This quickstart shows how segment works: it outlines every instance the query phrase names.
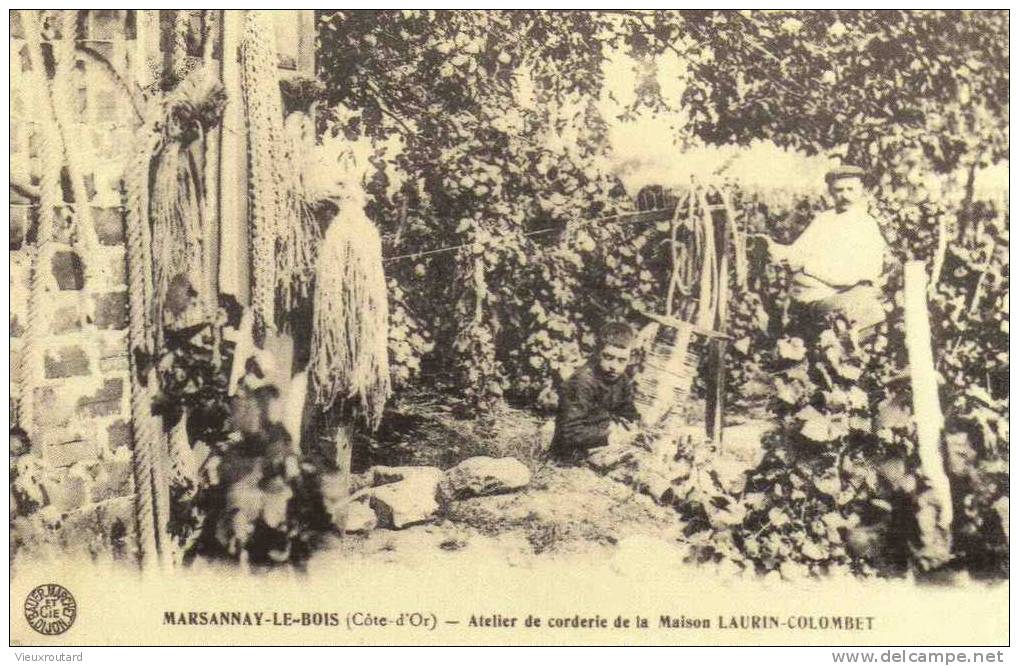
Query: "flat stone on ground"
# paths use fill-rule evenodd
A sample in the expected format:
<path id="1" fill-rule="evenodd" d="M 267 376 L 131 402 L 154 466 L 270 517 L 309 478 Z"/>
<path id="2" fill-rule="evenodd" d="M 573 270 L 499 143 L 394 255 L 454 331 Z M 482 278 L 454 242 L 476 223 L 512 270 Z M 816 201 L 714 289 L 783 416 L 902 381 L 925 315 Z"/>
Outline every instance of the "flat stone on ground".
<path id="1" fill-rule="evenodd" d="M 476 456 L 465 460 L 454 467 L 446 471 L 441 483 L 442 496 L 451 499 L 457 499 L 510 492 L 526 487 L 531 482 L 531 473 L 527 466 L 513 457 L 494 458 L 486 456 Z"/>
<path id="2" fill-rule="evenodd" d="M 438 482 L 425 476 L 408 478 L 404 480 L 375 487 L 365 492 L 370 506 L 375 512 L 379 527 L 398 529 L 432 521 L 440 508 L 437 500 Z"/>
<path id="3" fill-rule="evenodd" d="M 346 533 L 367 533 L 374 529 L 377 525 L 377 517 L 375 511 L 369 506 L 367 502 L 350 502 L 347 507 L 345 524 L 344 528 Z"/>
<path id="4" fill-rule="evenodd" d="M 380 486 L 406 480 L 417 480 L 438 483 L 443 473 L 438 467 L 428 466 L 386 466 L 378 465 L 370 468 L 367 473 L 371 486 Z"/>

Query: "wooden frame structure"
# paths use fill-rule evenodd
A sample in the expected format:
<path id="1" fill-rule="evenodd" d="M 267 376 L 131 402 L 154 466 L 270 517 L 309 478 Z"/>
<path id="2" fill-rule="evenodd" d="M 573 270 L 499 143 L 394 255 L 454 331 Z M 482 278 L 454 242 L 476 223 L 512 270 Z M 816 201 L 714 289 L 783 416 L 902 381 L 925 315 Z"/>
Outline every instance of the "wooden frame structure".
<path id="1" fill-rule="evenodd" d="M 704 231 L 707 238 L 696 268 L 702 283 L 709 280 L 714 286 L 713 290 L 702 288 L 697 297 L 680 290 L 681 256 L 684 252 L 696 254 L 678 238 L 683 202 L 678 200 L 674 208 L 650 210 L 625 216 L 629 222 L 635 217 L 647 222 L 669 222 L 672 269 L 667 290 L 664 315 L 642 311 L 642 315 L 659 324 L 679 331 L 673 344 L 688 345 L 692 334 L 705 338 L 708 350 L 707 392 L 705 410 L 705 429 L 708 438 L 717 446 L 722 442 L 725 401 L 725 366 L 728 316 L 730 256 L 733 250 L 732 238 L 740 232 L 735 228 L 734 213 L 726 198 L 727 194 L 719 188 L 695 184 L 688 195 L 687 212 L 692 215 L 695 207 L 710 218 L 709 229 Z"/>

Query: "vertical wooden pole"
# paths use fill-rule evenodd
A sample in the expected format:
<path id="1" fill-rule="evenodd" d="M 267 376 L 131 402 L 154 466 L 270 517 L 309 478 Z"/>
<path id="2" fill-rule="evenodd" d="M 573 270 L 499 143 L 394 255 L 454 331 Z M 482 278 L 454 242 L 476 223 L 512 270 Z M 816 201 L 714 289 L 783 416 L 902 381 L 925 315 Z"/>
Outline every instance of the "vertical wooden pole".
<path id="1" fill-rule="evenodd" d="M 725 349 L 726 341 L 722 339 L 711 339 L 709 343 L 709 364 L 706 403 L 706 429 L 708 437 L 716 446 L 722 443 L 724 399 L 725 361 Z"/>
<path id="2" fill-rule="evenodd" d="M 335 439 L 335 462 L 340 480 L 340 488 L 344 496 L 348 496 L 349 492 L 351 472 L 353 441 L 353 424 L 348 420 L 340 423 L 336 430 Z M 338 521 L 341 535 L 345 532 L 347 511 L 344 507 L 343 514 Z"/>
<path id="3" fill-rule="evenodd" d="M 726 342 L 725 338 L 714 338 L 709 341 L 709 362 L 706 404 L 706 429 L 708 437 L 714 445 L 720 446 L 722 442 L 725 382 L 725 362 Z M 715 236 L 716 264 L 718 270 L 717 277 L 717 303 L 715 321 L 712 329 L 725 334 L 727 326 L 728 292 L 729 287 L 728 264 L 728 247 L 729 243 L 728 224 L 724 213 L 717 215 L 712 210 L 712 225 Z"/>
<path id="4" fill-rule="evenodd" d="M 934 511 L 933 521 L 919 520 L 923 551 L 920 559 L 926 559 L 929 566 L 938 566 L 950 557 L 950 540 L 953 515 L 951 489 L 941 452 L 941 432 L 944 420 L 939 401 L 937 379 L 931 343 L 931 333 L 927 300 L 927 278 L 925 261 L 911 260 L 904 266 L 904 317 L 913 407 L 921 471 L 928 483 L 929 489 L 918 501 L 921 513 L 926 509 Z"/>
<path id="5" fill-rule="evenodd" d="M 220 185 L 219 210 L 220 232 L 218 272 L 219 292 L 233 294 L 241 304 L 248 304 L 250 295 L 249 282 L 248 237 L 246 220 L 247 184 L 247 150 L 238 53 L 244 10 L 224 10 L 222 20 L 223 31 L 222 48 L 222 78 L 227 98 L 221 133 L 219 181 Z"/>
<path id="6" fill-rule="evenodd" d="M 315 76 L 315 54 L 316 32 L 315 10 L 298 10 L 296 19 L 298 23 L 298 53 L 297 70 L 309 76 Z"/>
<path id="7" fill-rule="evenodd" d="M 222 132 L 220 126 L 210 130 L 204 138 L 203 165 L 203 273 L 204 283 L 200 288 L 205 300 L 206 314 L 211 318 L 215 316 L 218 307 L 219 209 L 220 190 L 219 185 L 220 155 Z M 214 15 L 222 13 L 212 10 L 205 10 L 205 22 L 212 22 L 212 27 L 205 23 L 203 54 L 205 77 L 222 79 L 222 68 L 214 62 L 212 46 L 222 31 L 222 19 Z"/>

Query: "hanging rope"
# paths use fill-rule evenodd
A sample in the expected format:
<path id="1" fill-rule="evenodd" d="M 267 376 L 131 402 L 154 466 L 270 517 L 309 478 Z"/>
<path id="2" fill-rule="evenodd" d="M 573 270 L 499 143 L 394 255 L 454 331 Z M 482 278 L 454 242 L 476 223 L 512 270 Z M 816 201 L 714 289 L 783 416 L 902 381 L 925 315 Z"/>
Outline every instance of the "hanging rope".
<path id="1" fill-rule="evenodd" d="M 695 322 L 702 328 L 713 329 L 717 313 L 717 255 L 715 244 L 716 238 L 712 214 L 707 202 L 705 191 L 701 188 L 696 194 L 696 213 L 692 213 L 691 217 L 695 233 L 695 255 L 699 260 L 700 272 L 698 282 L 698 304 Z"/>
<path id="2" fill-rule="evenodd" d="M 251 234 L 251 300 L 257 326 L 275 330 L 275 301 L 274 296 L 275 274 L 275 230 L 278 225 L 277 197 L 273 191 L 274 187 L 272 156 L 270 146 L 273 117 L 271 86 L 275 76 L 276 65 L 268 38 L 275 33 L 259 11 L 250 11 L 246 14 L 241 43 L 241 85 L 246 112 L 248 147 L 248 215 Z"/>
<path id="3" fill-rule="evenodd" d="M 19 388 L 18 420 L 21 427 L 33 440 L 37 435 L 34 426 L 34 389 L 40 383 L 42 362 L 40 341 L 45 332 L 44 307 L 47 292 L 44 275 L 56 224 L 55 210 L 62 202 L 59 180 L 62 164 L 61 146 L 49 94 L 50 88 L 40 42 L 41 31 L 34 11 L 20 11 L 21 19 L 29 52 L 30 69 L 28 73 L 30 85 L 38 115 L 41 164 L 37 233 L 34 247 L 25 244 L 29 255 L 29 288 L 25 331 L 22 337 L 22 348 L 15 374 Z"/>
<path id="4" fill-rule="evenodd" d="M 312 167 L 312 151 L 307 148 L 314 145 L 314 119 L 301 112 L 291 113 L 281 126 L 282 131 L 280 144 L 272 144 L 274 149 L 281 148 L 284 152 L 276 158 L 281 167 L 277 168 L 276 174 L 281 180 L 279 186 L 284 195 L 281 226 L 277 231 L 277 293 L 284 311 L 289 312 L 306 296 L 316 269 L 316 252 L 322 241 L 320 229 L 308 202 L 313 201 L 307 176 Z"/>
<path id="5" fill-rule="evenodd" d="M 92 170 L 88 168 L 88 160 L 82 149 L 84 143 L 78 138 L 81 125 L 71 111 L 76 108 L 73 72 L 77 59 L 73 29 L 74 12 L 58 12 L 60 19 L 59 30 L 62 37 L 52 42 L 55 70 L 53 81 L 52 105 L 54 110 L 74 200 L 73 216 L 75 222 L 73 238 L 87 257 L 98 258 L 100 245 L 94 223 L 86 181 L 86 173 L 92 176 Z M 97 259 L 85 262 L 85 288 L 82 292 L 85 308 L 92 308 L 93 302 L 88 296 L 105 269 L 102 262 Z"/>
<path id="6" fill-rule="evenodd" d="M 749 273 L 747 245 L 746 233 L 740 228 L 732 201 L 731 191 L 727 188 L 719 190 L 726 216 L 727 231 L 731 235 L 734 261 L 734 272 L 737 286 L 743 291 L 747 288 Z"/>
<path id="7" fill-rule="evenodd" d="M 320 251 L 314 302 L 314 316 L 309 370 L 316 402 L 328 408 L 338 401 L 354 400 L 371 429 L 378 427 L 385 403 L 391 392 L 388 358 L 388 314 L 387 291 L 381 258 L 381 242 L 374 226 L 363 212 L 363 201 L 354 198 L 342 201 L 340 212 L 330 224 Z"/>
<path id="8" fill-rule="evenodd" d="M 204 292 L 203 267 L 204 258 L 202 245 L 204 212 L 200 200 L 199 183 L 189 145 L 178 137 L 164 136 L 161 149 L 155 159 L 155 171 L 150 199 L 150 218 L 152 229 L 152 239 L 155 292 L 155 310 L 157 314 L 157 336 L 166 312 L 166 301 L 171 282 L 177 275 L 184 274 L 194 289 Z"/>
<path id="9" fill-rule="evenodd" d="M 284 310 L 291 310 L 296 299 L 307 294 L 308 284 L 315 270 L 315 248 L 318 242 L 317 227 L 305 202 L 304 190 L 299 174 L 302 170 L 297 163 L 297 149 L 289 140 L 283 124 L 283 112 L 276 53 L 273 42 L 274 29 L 271 14 L 261 11 L 249 11 L 246 15 L 241 44 L 241 85 L 246 112 L 249 168 L 248 211 L 252 242 L 251 254 L 252 304 L 259 324 L 275 330 L 277 321 L 276 298 L 278 293 Z"/>
<path id="10" fill-rule="evenodd" d="M 156 375 L 146 362 L 154 355 L 157 324 L 154 293 L 152 255 L 152 237 L 149 219 L 151 162 L 160 142 L 154 119 L 148 119 L 136 132 L 136 140 L 125 172 L 126 254 L 128 277 L 129 327 L 131 378 L 131 396 L 130 401 L 133 450 L 133 475 L 135 487 L 135 514 L 139 546 L 139 559 L 143 568 L 151 569 L 159 563 L 164 530 L 159 529 L 161 519 L 157 510 L 157 496 L 160 492 L 155 460 L 158 454 L 165 446 L 165 438 L 160 418 L 151 413 L 158 385 Z"/>
<path id="11" fill-rule="evenodd" d="M 153 306 L 152 264 L 150 252 L 151 244 L 148 214 L 148 186 L 150 163 L 156 135 L 146 126 L 141 129 L 133 153 L 134 157 L 125 175 L 127 200 L 126 239 L 126 252 L 128 275 L 130 361 L 131 365 L 131 416 L 133 447 L 133 473 L 135 484 L 135 511 L 139 541 L 139 554 L 143 567 L 158 562 L 159 546 L 154 496 L 153 458 L 163 437 L 161 421 L 151 413 L 156 384 L 155 373 L 145 367 L 144 359 L 152 356 L 155 321 Z"/>

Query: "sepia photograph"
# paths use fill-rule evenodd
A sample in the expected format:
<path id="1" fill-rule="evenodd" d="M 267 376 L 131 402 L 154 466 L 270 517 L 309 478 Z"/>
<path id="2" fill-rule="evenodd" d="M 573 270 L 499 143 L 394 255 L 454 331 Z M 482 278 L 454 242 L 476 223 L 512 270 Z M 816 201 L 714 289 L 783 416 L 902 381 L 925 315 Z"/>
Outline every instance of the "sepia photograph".
<path id="1" fill-rule="evenodd" d="M 835 661 L 938 661 L 936 653 L 892 653 L 883 646 L 982 648 L 955 660 L 996 663 L 1009 642 L 1009 10 L 349 9 L 23 9 L 9 11 L 10 648 L 70 646 L 451 645 L 828 646 Z"/>

